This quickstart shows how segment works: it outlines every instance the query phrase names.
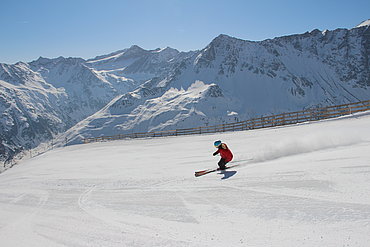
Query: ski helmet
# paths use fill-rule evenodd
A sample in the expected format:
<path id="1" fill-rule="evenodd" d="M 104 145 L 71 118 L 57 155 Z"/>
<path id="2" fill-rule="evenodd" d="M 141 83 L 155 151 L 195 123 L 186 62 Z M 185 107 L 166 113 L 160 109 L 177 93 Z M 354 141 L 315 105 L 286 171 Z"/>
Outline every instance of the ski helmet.
<path id="1" fill-rule="evenodd" d="M 214 144 L 215 147 L 217 148 L 223 143 L 219 140 L 217 141 L 215 141 Z"/>

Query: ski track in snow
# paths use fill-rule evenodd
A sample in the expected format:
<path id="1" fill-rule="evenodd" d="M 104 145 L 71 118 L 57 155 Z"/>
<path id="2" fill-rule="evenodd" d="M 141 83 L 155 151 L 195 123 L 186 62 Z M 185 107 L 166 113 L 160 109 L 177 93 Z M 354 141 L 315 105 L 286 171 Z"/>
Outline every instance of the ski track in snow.
<path id="1" fill-rule="evenodd" d="M 370 239 L 370 162 L 370 135 L 368 128 L 370 121 L 370 114 L 359 114 L 354 117 L 293 126 L 218 135 L 206 135 L 110 142 L 73 146 L 54 150 L 24 162 L 0 175 L 0 241 L 2 246 L 59 246 L 220 246 L 334 246 L 353 246 L 366 247 Z M 213 149 L 212 144 L 215 139 L 225 140 L 234 153 L 235 159 L 232 163 L 240 165 L 225 172 L 216 172 L 195 179 L 193 171 L 215 167 L 219 158 L 212 157 Z"/>

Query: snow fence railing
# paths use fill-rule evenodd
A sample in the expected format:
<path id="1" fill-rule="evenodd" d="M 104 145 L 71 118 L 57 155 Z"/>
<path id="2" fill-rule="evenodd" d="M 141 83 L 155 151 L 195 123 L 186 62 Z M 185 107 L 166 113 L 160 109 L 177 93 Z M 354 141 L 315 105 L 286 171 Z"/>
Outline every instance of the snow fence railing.
<path id="1" fill-rule="evenodd" d="M 143 132 L 126 134 L 122 134 L 110 136 L 104 136 L 88 138 L 83 139 L 83 143 L 86 143 L 127 139 L 139 138 L 160 137 L 177 136 L 199 134 L 216 133 L 221 132 L 240 131 L 257 129 L 288 125 L 312 121 L 316 121 L 333 118 L 370 110 L 370 100 L 353 103 L 318 108 L 314 108 L 301 111 L 291 112 L 267 116 L 262 116 L 258 118 L 249 119 L 249 120 L 223 124 L 182 129 L 158 131 L 152 132 Z"/>

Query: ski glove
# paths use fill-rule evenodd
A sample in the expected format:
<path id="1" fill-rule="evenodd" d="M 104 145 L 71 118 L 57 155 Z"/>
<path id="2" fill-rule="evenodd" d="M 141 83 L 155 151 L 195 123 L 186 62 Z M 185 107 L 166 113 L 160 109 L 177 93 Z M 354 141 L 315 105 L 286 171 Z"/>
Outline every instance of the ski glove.
<path id="1" fill-rule="evenodd" d="M 215 156 L 220 152 L 217 151 L 213 153 L 213 156 Z"/>

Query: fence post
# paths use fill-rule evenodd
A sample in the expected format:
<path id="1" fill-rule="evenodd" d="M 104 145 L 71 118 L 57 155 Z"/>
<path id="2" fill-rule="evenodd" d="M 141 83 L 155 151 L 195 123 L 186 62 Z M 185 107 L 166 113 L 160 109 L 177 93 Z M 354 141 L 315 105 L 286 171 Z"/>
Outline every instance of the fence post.
<path id="1" fill-rule="evenodd" d="M 314 113 L 312 109 L 310 109 L 310 121 L 313 121 L 314 119 Z"/>

